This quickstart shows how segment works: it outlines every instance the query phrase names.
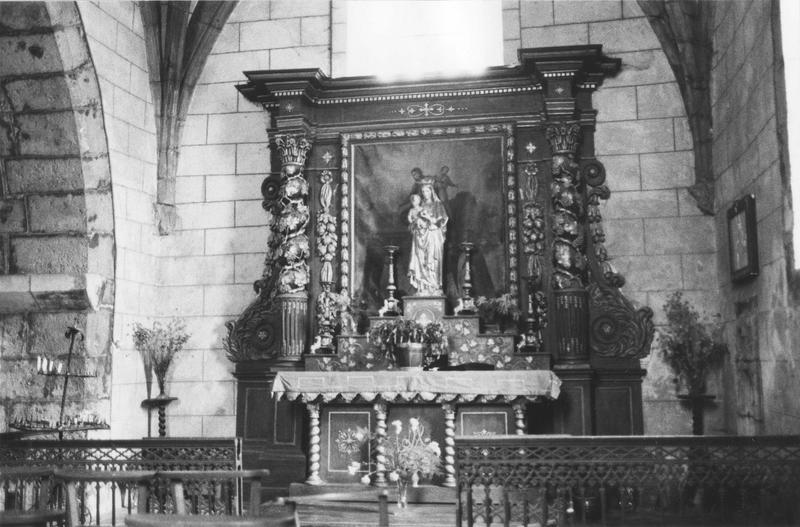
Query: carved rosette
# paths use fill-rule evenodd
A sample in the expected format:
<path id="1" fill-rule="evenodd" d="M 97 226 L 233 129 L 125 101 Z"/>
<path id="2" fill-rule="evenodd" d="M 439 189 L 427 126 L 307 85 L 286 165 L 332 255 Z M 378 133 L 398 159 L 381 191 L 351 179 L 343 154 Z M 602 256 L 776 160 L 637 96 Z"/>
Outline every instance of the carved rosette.
<path id="1" fill-rule="evenodd" d="M 306 230 L 309 222 L 308 197 L 308 185 L 303 173 L 306 156 L 312 145 L 304 136 L 286 135 L 278 135 L 275 140 L 281 159 L 281 184 L 276 229 L 280 237 L 280 245 L 277 251 L 277 263 L 280 267 L 278 281 L 278 293 L 283 294 L 305 291 L 309 280 L 308 259 L 310 255 L 309 239 Z"/>
<path id="2" fill-rule="evenodd" d="M 585 254 L 585 238 L 583 228 L 585 217 L 585 209 L 579 176 L 578 165 L 575 161 L 581 130 L 577 123 L 559 123 L 547 126 L 546 137 L 550 143 L 553 155 L 552 162 L 552 177 L 553 229 L 554 237 L 553 262 L 554 266 L 553 279 L 553 288 L 559 290 L 585 287 L 587 266 Z"/>

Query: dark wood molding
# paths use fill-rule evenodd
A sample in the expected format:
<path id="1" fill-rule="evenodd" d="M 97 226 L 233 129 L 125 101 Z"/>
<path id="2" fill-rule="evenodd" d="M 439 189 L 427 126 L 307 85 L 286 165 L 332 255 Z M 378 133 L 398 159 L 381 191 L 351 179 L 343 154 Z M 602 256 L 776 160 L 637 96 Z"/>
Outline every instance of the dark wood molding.
<path id="1" fill-rule="evenodd" d="M 688 189 L 698 207 L 704 214 L 713 215 L 715 198 L 712 159 L 712 121 L 710 83 L 713 52 L 713 15 L 714 3 L 703 0 L 688 0 L 677 2 L 662 0 L 638 0 L 638 4 L 647 17 L 658 39 L 674 73 L 683 99 L 692 135 L 695 158 L 695 184 Z"/>
<path id="2" fill-rule="evenodd" d="M 162 2 L 140 2 L 157 132 L 158 151 L 156 220 L 161 234 L 168 234 L 173 230 L 176 218 L 175 209 L 175 180 L 183 127 L 195 86 L 215 42 L 237 2 L 210 1 L 197 3 L 194 10 L 190 12 L 191 3 L 179 1 Z"/>

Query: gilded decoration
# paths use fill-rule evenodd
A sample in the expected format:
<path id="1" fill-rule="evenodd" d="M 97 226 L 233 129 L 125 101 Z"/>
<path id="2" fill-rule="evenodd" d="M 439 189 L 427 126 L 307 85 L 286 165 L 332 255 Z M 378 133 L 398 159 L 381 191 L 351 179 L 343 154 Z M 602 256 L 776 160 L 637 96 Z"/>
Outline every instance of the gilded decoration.
<path id="1" fill-rule="evenodd" d="M 550 143 L 553 155 L 552 162 L 552 178 L 551 189 L 553 209 L 553 230 L 554 236 L 553 263 L 554 269 L 552 281 L 555 289 L 583 288 L 586 284 L 587 264 L 585 254 L 585 237 L 583 229 L 585 214 L 578 165 L 575 160 L 581 129 L 577 123 L 559 123 L 546 127 L 546 137 Z"/>
<path id="2" fill-rule="evenodd" d="M 309 279 L 308 260 L 310 249 L 306 228 L 309 222 L 308 195 L 308 184 L 304 177 L 303 171 L 306 155 L 312 144 L 303 136 L 285 135 L 276 136 L 275 141 L 282 162 L 281 173 L 282 183 L 279 195 L 279 206 L 276 231 L 280 237 L 280 245 L 276 251 L 277 263 L 280 267 L 278 282 L 278 293 L 294 293 L 306 290 Z"/>

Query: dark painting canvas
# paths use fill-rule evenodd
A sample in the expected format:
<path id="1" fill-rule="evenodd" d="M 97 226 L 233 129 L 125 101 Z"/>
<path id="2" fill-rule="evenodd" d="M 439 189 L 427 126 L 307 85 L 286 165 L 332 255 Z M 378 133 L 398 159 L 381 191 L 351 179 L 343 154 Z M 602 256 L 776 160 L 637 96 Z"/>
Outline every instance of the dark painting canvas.
<path id="1" fill-rule="evenodd" d="M 397 266 L 398 297 L 415 293 L 407 277 L 411 239 L 407 217 L 410 206 L 410 195 L 417 191 L 419 176 L 435 178 L 437 193 L 449 216 L 446 235 L 443 289 L 452 306 L 461 294 L 463 264 L 459 243 L 468 241 L 477 245 L 472 259 L 473 295 L 494 295 L 506 290 L 505 213 L 503 166 L 504 138 L 499 135 L 487 136 L 426 138 L 405 140 L 356 143 L 352 145 L 353 173 L 353 233 L 352 291 L 366 299 L 372 312 L 378 309 L 384 296 L 387 274 L 384 264 L 384 245 L 396 245 L 400 247 Z"/>

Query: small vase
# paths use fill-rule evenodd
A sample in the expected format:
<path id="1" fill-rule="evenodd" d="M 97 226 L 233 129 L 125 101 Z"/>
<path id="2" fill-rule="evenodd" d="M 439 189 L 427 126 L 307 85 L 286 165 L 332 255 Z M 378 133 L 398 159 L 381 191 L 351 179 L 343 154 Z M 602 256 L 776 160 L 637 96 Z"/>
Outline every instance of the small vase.
<path id="1" fill-rule="evenodd" d="M 398 346 L 397 362 L 401 370 L 410 371 L 415 371 L 422 370 L 424 351 L 424 344 L 413 342 L 411 343 L 403 343 Z"/>
<path id="2" fill-rule="evenodd" d="M 418 472 L 414 472 L 411 476 L 411 486 L 416 489 L 419 485 L 419 474 Z"/>
<path id="3" fill-rule="evenodd" d="M 397 482 L 398 488 L 397 503 L 398 511 L 403 511 L 407 508 L 408 502 L 407 498 L 408 482 L 402 479 Z"/>

